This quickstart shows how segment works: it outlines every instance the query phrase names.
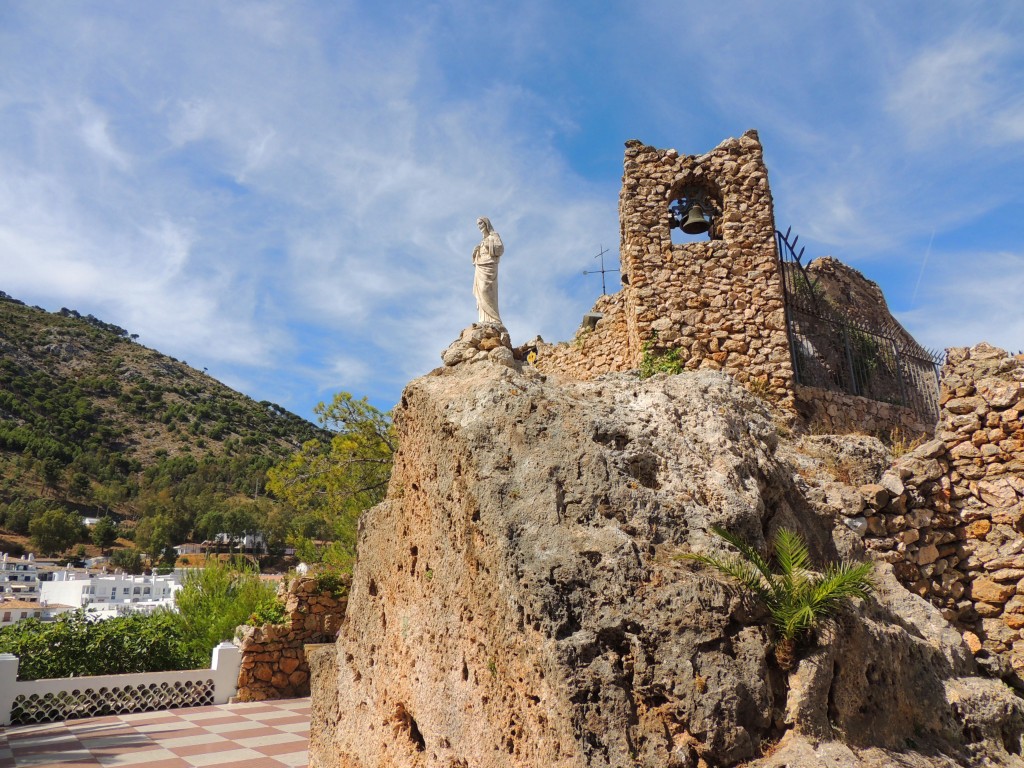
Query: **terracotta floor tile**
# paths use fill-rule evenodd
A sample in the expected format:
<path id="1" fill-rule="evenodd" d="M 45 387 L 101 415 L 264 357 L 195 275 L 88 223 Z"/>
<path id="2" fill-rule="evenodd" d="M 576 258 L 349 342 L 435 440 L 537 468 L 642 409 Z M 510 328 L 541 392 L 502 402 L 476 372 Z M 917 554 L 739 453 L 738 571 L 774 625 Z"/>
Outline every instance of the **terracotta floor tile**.
<path id="1" fill-rule="evenodd" d="M 256 746 L 251 748 L 267 756 L 275 756 L 294 753 L 306 750 L 308 742 L 304 741 L 293 741 L 291 742 L 285 742 Z"/>
<path id="2" fill-rule="evenodd" d="M 270 757 L 262 757 L 255 759 L 246 761 L 244 767 L 245 768 L 287 768 L 288 764 Z"/>
<path id="3" fill-rule="evenodd" d="M 304 751 L 287 754 L 276 755 L 274 758 L 290 768 L 307 768 L 308 764 L 308 754 L 306 750 L 302 750 Z"/>
<path id="4" fill-rule="evenodd" d="M 0 731 L 0 768 L 176 768 L 305 768 L 308 764 L 309 700 L 305 699 L 203 707 L 77 720 L 66 722 L 15 727 Z"/>
<path id="5" fill-rule="evenodd" d="M 235 766 L 248 765 L 249 761 L 264 757 L 253 750 L 242 748 L 207 753 L 202 755 L 194 755 L 188 756 L 189 761 L 194 766 Z"/>
<path id="6" fill-rule="evenodd" d="M 123 752 L 111 755 L 101 755 L 97 757 L 104 767 L 116 766 L 135 766 L 148 765 L 154 761 L 176 758 L 175 754 L 169 750 L 161 748 L 156 748 L 139 751 Z"/>
<path id="7" fill-rule="evenodd" d="M 297 745 L 305 746 L 308 741 L 308 737 L 293 733 L 272 731 L 256 737 L 238 738 L 232 738 L 233 741 L 243 746 L 253 748 L 257 748 L 272 745 L 286 744 L 293 748 Z"/>
<path id="8" fill-rule="evenodd" d="M 11 746 L 16 755 L 26 755 L 41 752 L 54 752 L 63 749 L 71 750 L 81 748 L 79 740 L 72 736 L 60 736 L 62 737 L 51 739 L 42 738 L 44 739 L 35 738 L 25 741 L 17 741 Z"/>
<path id="9" fill-rule="evenodd" d="M 80 762 L 95 761 L 95 757 L 85 750 L 79 749 L 75 750 L 55 750 L 51 752 L 40 752 L 27 755 L 21 755 L 15 754 L 15 765 L 19 768 L 26 766 L 40 767 L 61 765 L 64 761 L 73 762 Z"/>
<path id="10" fill-rule="evenodd" d="M 218 741 L 208 741 L 200 743 L 185 744 L 171 747 L 167 747 L 177 756 L 182 757 L 189 757 L 210 753 L 236 750 L 242 747 L 233 741 L 222 739 Z"/>
<path id="11" fill-rule="evenodd" d="M 161 738 L 159 742 L 162 747 L 173 750 L 178 755 L 178 748 L 182 747 L 214 744 L 221 743 L 234 743 L 234 739 L 230 742 L 222 736 L 204 731 L 190 735 L 171 738 Z"/>

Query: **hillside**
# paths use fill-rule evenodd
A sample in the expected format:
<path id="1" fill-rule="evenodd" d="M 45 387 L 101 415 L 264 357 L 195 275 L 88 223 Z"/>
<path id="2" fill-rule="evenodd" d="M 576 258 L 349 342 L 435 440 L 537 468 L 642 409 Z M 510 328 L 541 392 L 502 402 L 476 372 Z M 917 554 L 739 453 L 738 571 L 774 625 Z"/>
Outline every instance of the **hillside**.
<path id="1" fill-rule="evenodd" d="M 215 527 L 233 507 L 248 506 L 242 517 L 266 516 L 269 506 L 240 501 L 262 496 L 266 469 L 294 452 L 303 442 L 325 434 L 316 426 L 272 403 L 253 401 L 187 364 L 136 343 L 126 330 L 67 308 L 54 313 L 26 305 L 0 292 L 0 527 L 24 534 L 32 517 L 56 505 L 94 516 L 110 512 L 130 521 L 161 517 L 168 532 L 161 539 L 182 540 L 198 532 L 205 515 L 220 513 L 221 520 L 209 518 L 205 527 Z"/>

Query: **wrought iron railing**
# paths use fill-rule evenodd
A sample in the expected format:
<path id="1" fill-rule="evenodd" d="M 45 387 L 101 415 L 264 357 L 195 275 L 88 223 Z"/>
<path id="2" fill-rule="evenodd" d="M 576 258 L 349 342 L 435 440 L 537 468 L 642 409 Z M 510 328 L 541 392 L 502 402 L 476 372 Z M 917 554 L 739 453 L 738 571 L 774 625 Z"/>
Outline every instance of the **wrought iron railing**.
<path id="1" fill-rule="evenodd" d="M 789 228 L 785 233 L 775 231 L 785 299 L 785 310 L 794 371 L 799 384 L 857 395 L 912 409 L 925 424 L 934 424 L 938 417 L 938 369 L 940 355 L 919 345 L 894 321 L 873 324 L 857 320 L 842 308 L 830 303 L 818 283 L 807 271 L 802 261 L 804 249 L 796 250 L 798 237 L 791 239 Z"/>

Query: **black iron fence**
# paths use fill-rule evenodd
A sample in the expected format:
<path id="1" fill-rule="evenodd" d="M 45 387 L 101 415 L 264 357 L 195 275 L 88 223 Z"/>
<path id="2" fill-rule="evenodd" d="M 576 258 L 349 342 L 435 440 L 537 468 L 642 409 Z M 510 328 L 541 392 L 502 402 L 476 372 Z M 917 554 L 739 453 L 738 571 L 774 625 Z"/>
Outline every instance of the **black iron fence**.
<path id="1" fill-rule="evenodd" d="M 802 262 L 803 249 L 796 251 L 798 237 L 790 241 L 790 229 L 785 233 L 775 231 L 785 298 L 785 308 L 793 365 L 797 382 L 803 385 L 848 393 L 912 409 L 924 423 L 934 424 L 938 417 L 938 371 L 939 355 L 918 345 L 903 329 L 893 322 L 875 325 L 853 319 L 844 309 L 829 302 L 817 282 L 806 270 Z"/>

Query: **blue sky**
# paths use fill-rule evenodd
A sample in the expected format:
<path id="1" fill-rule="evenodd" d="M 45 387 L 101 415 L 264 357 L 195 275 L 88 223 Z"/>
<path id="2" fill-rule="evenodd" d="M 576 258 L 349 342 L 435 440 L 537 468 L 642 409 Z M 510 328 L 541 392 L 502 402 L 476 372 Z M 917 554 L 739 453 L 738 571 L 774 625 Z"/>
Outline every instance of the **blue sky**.
<path id="1" fill-rule="evenodd" d="M 69 2 L 6 0 L 0 11 L 0 290 L 52 311 L 66 305 L 140 334 L 140 342 L 186 361 L 257 399 L 269 399 L 307 417 L 317 402 L 345 389 L 389 409 L 408 380 L 440 364 L 439 354 L 474 318 L 471 257 L 478 215 L 489 216 L 504 239 L 500 307 L 514 342 L 567 339 L 600 292 L 600 276 L 582 276 L 602 246 L 618 252 L 617 200 L 626 139 L 698 154 L 752 127 L 760 131 L 781 229 L 791 225 L 812 256 L 832 254 L 880 283 L 896 316 L 926 345 L 939 348 L 983 341 L 1018 351 L 1024 343 L 1024 8 L 1019 2 L 958 3 L 686 2 L 254 2 Z"/>

